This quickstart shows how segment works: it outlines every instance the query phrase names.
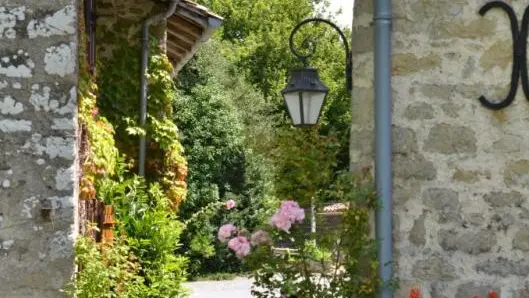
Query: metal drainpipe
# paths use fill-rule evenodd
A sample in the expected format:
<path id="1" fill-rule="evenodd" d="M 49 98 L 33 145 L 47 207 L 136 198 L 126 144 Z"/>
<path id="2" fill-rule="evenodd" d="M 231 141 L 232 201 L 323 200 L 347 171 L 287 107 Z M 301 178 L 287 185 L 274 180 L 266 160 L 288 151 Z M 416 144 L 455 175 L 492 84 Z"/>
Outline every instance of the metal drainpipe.
<path id="1" fill-rule="evenodd" d="M 376 135 L 375 140 L 376 144 L 375 155 L 375 180 L 378 199 L 378 208 L 376 212 L 376 234 L 378 245 L 379 274 L 384 284 L 380 287 L 380 298 L 392 298 L 393 289 L 386 285 L 393 279 L 393 263 L 392 214 L 393 207 L 392 196 L 392 101 L 391 74 L 391 62 L 392 0 L 374 0 L 374 5 L 375 40 L 374 63 L 375 91 L 375 127 Z"/>
<path id="2" fill-rule="evenodd" d="M 147 99 L 148 87 L 146 79 L 146 75 L 148 67 L 149 49 L 149 30 L 151 25 L 167 19 L 175 13 L 177 7 L 181 0 L 171 0 L 167 11 L 150 17 L 143 23 L 142 28 L 141 68 L 140 89 L 140 126 L 145 129 L 146 125 L 147 111 Z M 139 175 L 143 177 L 145 176 L 146 148 L 146 135 L 140 136 L 139 153 Z"/>

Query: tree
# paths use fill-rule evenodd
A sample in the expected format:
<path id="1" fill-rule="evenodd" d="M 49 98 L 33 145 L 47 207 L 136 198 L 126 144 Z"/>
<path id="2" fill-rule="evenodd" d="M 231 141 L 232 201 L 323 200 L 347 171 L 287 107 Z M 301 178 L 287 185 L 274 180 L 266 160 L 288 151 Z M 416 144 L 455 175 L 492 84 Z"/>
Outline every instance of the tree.
<path id="1" fill-rule="evenodd" d="M 252 227 L 260 222 L 269 192 L 269 171 L 262 157 L 248 146 L 246 125 L 241 110 L 236 107 L 237 101 L 245 101 L 247 96 L 254 100 L 260 95 L 239 76 L 229 72 L 232 67 L 228 61 L 218 54 L 221 43 L 212 42 L 203 49 L 197 58 L 187 66 L 179 76 L 180 94 L 174 98 L 175 121 L 182 132 L 182 142 L 186 151 L 189 169 L 188 184 L 188 197 L 180 208 L 180 215 L 185 220 L 193 219 L 188 225 L 184 238 L 184 247 L 191 259 L 191 274 L 221 271 L 240 271 L 240 263 L 225 250 L 215 244 L 216 228 L 228 219 L 220 213 L 213 211 L 215 206 L 230 199 L 236 200 L 237 206 L 231 217 L 235 213 L 238 220 L 244 220 L 245 225 Z M 257 102 L 262 102 L 262 98 L 257 98 Z"/>

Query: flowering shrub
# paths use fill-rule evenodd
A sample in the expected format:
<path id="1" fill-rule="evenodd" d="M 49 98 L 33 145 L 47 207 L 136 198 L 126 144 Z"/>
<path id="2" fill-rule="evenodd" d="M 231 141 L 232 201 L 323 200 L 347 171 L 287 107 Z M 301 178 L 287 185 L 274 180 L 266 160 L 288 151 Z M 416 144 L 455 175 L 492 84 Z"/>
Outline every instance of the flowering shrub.
<path id="1" fill-rule="evenodd" d="M 297 222 L 301 223 L 305 217 L 305 214 L 303 209 L 299 207 L 298 203 L 291 201 L 283 201 L 280 208 L 270 219 L 270 224 L 275 227 L 288 233 L 292 225 Z"/>
<path id="2" fill-rule="evenodd" d="M 235 201 L 233 200 L 228 200 L 225 205 L 226 205 L 226 209 L 229 210 L 233 209 L 236 205 Z"/>
<path id="3" fill-rule="evenodd" d="M 235 233 L 237 232 L 237 228 L 232 224 L 224 224 L 219 230 L 218 234 L 218 238 L 222 243 L 227 242 L 230 237 Z"/>
<path id="4" fill-rule="evenodd" d="M 278 209 L 268 220 L 268 224 L 251 233 L 241 226 L 237 226 L 232 222 L 226 223 L 218 229 L 218 240 L 226 244 L 229 250 L 253 270 L 254 285 L 252 291 L 254 297 L 267 298 L 284 297 L 323 298 L 345 298 L 358 297 L 364 298 L 375 297 L 378 285 L 376 253 L 374 243 L 370 236 L 369 215 L 374 206 L 374 193 L 370 183 L 366 184 L 359 180 L 354 180 L 348 175 L 347 183 L 356 182 L 349 186 L 347 194 L 341 193 L 341 198 L 348 207 L 343 213 L 342 224 L 320 235 L 309 234 L 300 224 L 306 219 L 304 209 L 294 200 L 283 201 Z M 274 245 L 286 242 L 291 243 L 292 248 L 279 248 Z"/>

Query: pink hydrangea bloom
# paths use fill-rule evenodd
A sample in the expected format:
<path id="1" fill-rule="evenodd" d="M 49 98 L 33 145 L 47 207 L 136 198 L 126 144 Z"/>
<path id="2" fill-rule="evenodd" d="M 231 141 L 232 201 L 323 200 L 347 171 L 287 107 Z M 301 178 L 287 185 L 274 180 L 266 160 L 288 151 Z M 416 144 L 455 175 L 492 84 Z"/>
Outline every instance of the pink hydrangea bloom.
<path id="1" fill-rule="evenodd" d="M 229 210 L 235 207 L 236 206 L 236 202 L 233 200 L 228 200 L 225 204 L 227 210 Z"/>
<path id="2" fill-rule="evenodd" d="M 302 222 L 305 217 L 305 213 L 303 209 L 294 201 L 284 201 L 281 206 L 279 210 L 271 217 L 270 222 L 271 225 L 288 233 L 292 224 L 296 222 Z"/>
<path id="3" fill-rule="evenodd" d="M 268 233 L 267 232 L 262 230 L 258 230 L 251 235 L 251 244 L 255 246 L 257 245 L 264 244 L 270 244 L 271 242 L 271 240 Z"/>
<path id="4" fill-rule="evenodd" d="M 250 248 L 250 243 L 246 237 L 242 236 L 239 236 L 232 239 L 228 242 L 228 247 L 233 251 L 234 251 L 237 257 L 242 258 L 246 256 L 250 253 L 251 247 Z"/>
<path id="5" fill-rule="evenodd" d="M 272 216 L 270 220 L 270 224 L 275 227 L 288 233 L 291 227 L 292 223 L 287 216 L 278 211 L 277 213 Z"/>
<path id="6" fill-rule="evenodd" d="M 302 222 L 305 217 L 305 214 L 304 209 L 300 208 L 299 204 L 297 202 L 293 201 L 283 201 L 280 208 L 280 212 L 284 214 L 286 216 L 293 222 Z"/>
<path id="7" fill-rule="evenodd" d="M 234 234 L 237 232 L 237 228 L 232 224 L 226 224 L 222 226 L 221 226 L 218 231 L 218 240 L 224 243 Z"/>

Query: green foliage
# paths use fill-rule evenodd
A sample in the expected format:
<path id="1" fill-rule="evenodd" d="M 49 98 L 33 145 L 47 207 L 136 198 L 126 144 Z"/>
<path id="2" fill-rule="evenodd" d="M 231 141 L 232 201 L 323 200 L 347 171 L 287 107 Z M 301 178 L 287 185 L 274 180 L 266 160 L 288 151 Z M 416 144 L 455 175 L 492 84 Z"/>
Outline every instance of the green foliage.
<path id="1" fill-rule="evenodd" d="M 226 219 L 225 214 L 215 211 L 226 201 L 233 198 L 237 203 L 237 209 L 230 214 L 244 220 L 248 226 L 255 226 L 261 222 L 267 202 L 273 200 L 270 196 L 271 190 L 270 182 L 271 174 L 266 157 L 251 149 L 248 131 L 253 128 L 248 126 L 242 113 L 238 108 L 242 101 L 249 102 L 256 98 L 261 101 L 262 97 L 245 82 L 243 77 L 229 73 L 233 68 L 228 61 L 218 54 L 219 44 L 214 42 L 205 46 L 198 58 L 185 68 L 179 76 L 180 93 L 174 100 L 174 119 L 182 131 L 182 143 L 185 149 L 189 167 L 188 188 L 188 196 L 180 208 L 180 214 L 185 220 L 190 219 L 185 233 L 183 250 L 190 256 L 190 270 L 192 278 L 198 274 L 223 271 L 236 272 L 241 270 L 241 263 L 229 254 L 225 248 L 216 244 L 215 237 L 217 227 Z"/>
<path id="2" fill-rule="evenodd" d="M 243 95 L 241 101 L 237 96 L 236 106 L 245 121 L 245 132 L 247 145 L 254 151 L 263 154 L 275 153 L 268 159 L 277 169 L 276 173 L 291 172 L 293 163 L 287 157 L 296 157 L 290 145 L 302 152 L 302 145 L 318 141 L 313 147 L 322 149 L 320 142 L 326 143 L 329 148 L 323 149 L 324 155 L 333 159 L 324 158 L 325 168 L 330 167 L 331 179 L 325 178 L 327 185 L 316 175 L 305 175 L 305 184 L 320 187 L 312 193 L 326 187 L 332 180 L 332 174 L 347 169 L 349 165 L 349 156 L 350 96 L 345 89 L 346 84 L 344 75 L 345 63 L 345 52 L 338 33 L 328 26 L 320 24 L 309 24 L 303 27 L 294 38 L 295 48 L 304 49 L 304 40 L 316 45 L 316 53 L 309 62 L 311 66 L 317 68 L 323 81 L 330 90 L 320 120 L 319 133 L 325 141 L 319 140 L 310 134 L 302 134 L 306 139 L 300 139 L 296 134 L 299 130 L 291 131 L 291 126 L 279 91 L 285 86 L 289 70 L 300 67 L 300 63 L 290 50 L 289 41 L 291 30 L 302 20 L 309 17 L 322 17 L 333 21 L 334 17 L 319 6 L 324 1 L 269 0 L 202 0 L 201 3 L 211 8 L 225 18 L 221 31 L 217 36 L 218 42 L 217 51 L 226 60 L 222 65 L 214 60 L 209 62 L 207 71 L 213 72 L 222 70 L 231 77 L 238 77 L 254 86 L 258 95 Z M 299 186 L 299 179 L 293 179 L 280 175 L 275 175 L 275 184 L 284 189 L 294 189 Z M 311 171 L 311 158 L 306 158 L 303 162 L 297 161 L 298 173 Z M 250 88 L 240 88 L 241 84 L 230 84 L 227 88 L 247 90 Z M 279 195 L 292 195 L 280 190 Z M 350 36 L 350 30 L 346 29 L 345 35 Z M 307 201 L 311 198 L 295 198 Z M 218 57 L 207 52 L 207 56 Z M 296 142 L 289 138 L 295 136 Z M 292 182 L 289 188 L 285 184 Z M 279 152 L 285 148 L 287 152 Z"/>
<path id="3" fill-rule="evenodd" d="M 177 220 L 176 215 L 170 210 L 171 202 L 164 193 L 161 186 L 155 182 L 147 187 L 143 180 L 138 178 L 131 178 L 118 181 L 107 179 L 101 180 L 97 186 L 99 199 L 114 206 L 118 225 L 118 232 L 126 238 L 132 252 L 138 259 L 145 281 L 146 288 L 140 297 L 183 297 L 184 292 L 181 283 L 185 280 L 187 260 L 183 257 L 175 254 L 179 247 L 180 235 L 183 229 L 183 224 Z"/>
<path id="4" fill-rule="evenodd" d="M 118 240 L 111 244 L 98 245 L 89 237 L 80 237 L 76 246 L 76 260 L 80 269 L 68 292 L 73 297 L 98 297 L 171 298 L 186 297 L 186 292 L 181 285 L 186 276 L 187 259 L 178 253 L 180 236 L 184 227 L 173 211 L 185 197 L 187 168 L 179 138 L 178 129 L 170 119 L 172 112 L 171 103 L 175 90 L 171 74 L 172 67 L 166 56 L 156 51 L 157 47 L 153 46 L 155 54 L 150 57 L 147 79 L 150 88 L 149 99 L 149 123 L 145 129 L 138 127 L 137 105 L 139 94 L 139 77 L 130 74 L 139 74 L 139 48 L 131 45 L 123 39 L 118 50 L 100 66 L 100 75 L 97 79 L 84 72 L 80 84 L 79 120 L 82 126 L 84 139 L 83 174 L 80 187 L 82 199 L 101 201 L 114 207 Z M 137 136 L 146 134 L 150 139 L 148 153 L 150 157 L 149 174 L 146 180 L 134 176 L 128 171 L 135 166 Z M 84 51 L 80 51 L 81 70 L 86 71 Z M 128 165 L 122 164 L 123 155 L 128 157 Z M 102 87 L 97 91 L 96 82 Z M 96 100 L 98 91 L 101 96 Z"/>
<path id="5" fill-rule="evenodd" d="M 292 198 L 299 202 L 306 207 L 310 205 L 310 200 L 317 197 L 319 191 L 328 187 L 334 178 L 333 174 L 333 170 L 336 163 L 336 155 L 338 151 L 337 143 L 333 138 L 320 135 L 317 128 L 304 129 L 306 130 L 294 129 L 283 129 L 277 136 L 277 146 L 273 152 L 275 162 L 278 164 L 276 173 L 275 186 L 277 196 L 284 199 Z"/>
<path id="6" fill-rule="evenodd" d="M 126 298 L 139 297 L 144 297 L 143 293 L 147 290 L 143 278 L 140 274 L 140 265 L 124 240 L 120 238 L 111 247 L 103 247 L 95 242 L 92 237 L 78 237 L 75 247 L 76 263 L 81 269 L 75 276 L 74 282 L 67 288 L 66 292 L 73 297 L 84 298 L 101 298 L 122 297 Z"/>

